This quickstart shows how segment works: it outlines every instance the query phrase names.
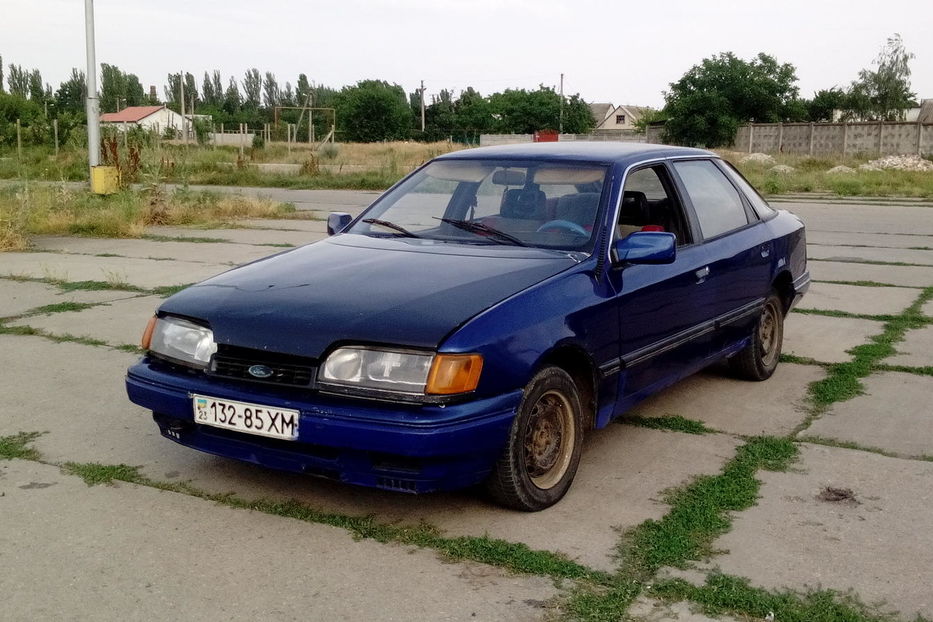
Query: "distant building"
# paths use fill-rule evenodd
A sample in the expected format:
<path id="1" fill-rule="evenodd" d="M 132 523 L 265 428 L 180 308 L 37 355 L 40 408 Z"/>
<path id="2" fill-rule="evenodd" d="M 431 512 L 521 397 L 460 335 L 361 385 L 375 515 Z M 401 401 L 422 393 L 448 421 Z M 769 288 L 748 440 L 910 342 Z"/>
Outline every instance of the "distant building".
<path id="1" fill-rule="evenodd" d="M 169 109 L 164 105 L 159 106 L 132 106 L 115 113 L 105 113 L 101 115 L 101 125 L 126 126 L 133 126 L 162 133 L 167 127 L 181 133 L 183 116 L 178 113 Z"/>
<path id="2" fill-rule="evenodd" d="M 906 110 L 906 116 L 905 121 L 918 123 L 933 124 L 933 99 L 922 99 L 919 107 Z"/>
<path id="3" fill-rule="evenodd" d="M 644 116 L 650 109 L 648 107 L 628 105 L 615 106 L 610 103 L 595 103 L 589 105 L 596 124 L 595 131 L 606 130 L 634 130 L 636 122 Z"/>

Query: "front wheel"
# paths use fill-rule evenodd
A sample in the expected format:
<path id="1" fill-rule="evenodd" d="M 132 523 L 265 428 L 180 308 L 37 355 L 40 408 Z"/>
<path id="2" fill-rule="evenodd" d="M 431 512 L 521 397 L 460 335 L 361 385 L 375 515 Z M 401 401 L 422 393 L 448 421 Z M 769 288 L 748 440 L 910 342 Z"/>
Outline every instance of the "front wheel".
<path id="1" fill-rule="evenodd" d="M 512 425 L 506 450 L 497 463 L 487 483 L 488 489 L 496 501 L 505 506 L 524 511 L 538 511 L 557 503 L 569 489 L 577 470 L 582 450 L 582 411 L 578 390 L 572 378 L 562 368 L 548 367 L 536 374 L 526 387 L 523 398 Z"/>
<path id="2" fill-rule="evenodd" d="M 784 315 L 782 302 L 777 293 L 773 292 L 768 298 L 756 325 L 750 344 L 729 360 L 731 367 L 740 378 L 757 381 L 767 380 L 774 372 L 778 364 L 782 348 Z"/>

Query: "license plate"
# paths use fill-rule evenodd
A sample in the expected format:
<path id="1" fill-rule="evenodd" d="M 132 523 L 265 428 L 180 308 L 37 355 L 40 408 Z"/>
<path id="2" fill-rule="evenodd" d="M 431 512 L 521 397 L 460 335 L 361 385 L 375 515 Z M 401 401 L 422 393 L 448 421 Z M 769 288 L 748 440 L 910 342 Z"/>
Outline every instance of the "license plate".
<path id="1" fill-rule="evenodd" d="M 284 409 L 229 400 L 222 400 L 206 396 L 192 395 L 195 423 L 251 434 L 286 440 L 294 440 L 298 439 L 299 421 L 299 410 Z"/>

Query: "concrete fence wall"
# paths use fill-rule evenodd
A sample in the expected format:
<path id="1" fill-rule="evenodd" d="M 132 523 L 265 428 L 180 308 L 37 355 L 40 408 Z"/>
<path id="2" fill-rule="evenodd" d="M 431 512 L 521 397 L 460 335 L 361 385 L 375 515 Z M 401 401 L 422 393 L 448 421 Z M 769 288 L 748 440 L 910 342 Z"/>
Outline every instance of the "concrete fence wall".
<path id="1" fill-rule="evenodd" d="M 631 130 L 603 130 L 588 134 L 559 134 L 559 142 L 588 141 L 606 141 L 645 142 L 646 138 L 644 133 Z M 532 134 L 480 134 L 480 146 L 489 146 L 524 143 L 532 143 L 534 138 Z"/>
<path id="2" fill-rule="evenodd" d="M 738 151 L 773 153 L 789 153 L 813 155 L 841 154 L 846 155 L 882 155 L 933 154 L 933 124 L 878 122 L 857 122 L 853 123 L 825 123 L 749 124 L 738 128 L 733 147 Z"/>

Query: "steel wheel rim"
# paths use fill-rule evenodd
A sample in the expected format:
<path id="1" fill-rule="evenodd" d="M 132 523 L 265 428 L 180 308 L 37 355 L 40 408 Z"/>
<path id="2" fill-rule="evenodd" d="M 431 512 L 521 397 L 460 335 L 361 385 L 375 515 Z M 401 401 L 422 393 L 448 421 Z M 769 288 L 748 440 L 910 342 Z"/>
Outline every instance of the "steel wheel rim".
<path id="1" fill-rule="evenodd" d="M 569 400 L 561 391 L 549 390 L 539 397 L 532 410 L 523 440 L 523 453 L 525 466 L 532 483 L 539 488 L 545 490 L 552 488 L 560 482 L 566 473 L 571 462 L 576 432 L 573 422 L 573 411 Z"/>
<path id="2" fill-rule="evenodd" d="M 778 354 L 780 339 L 780 331 L 778 311 L 772 302 L 766 305 L 759 323 L 758 336 L 762 352 L 762 361 L 766 366 L 770 366 L 776 361 Z"/>

